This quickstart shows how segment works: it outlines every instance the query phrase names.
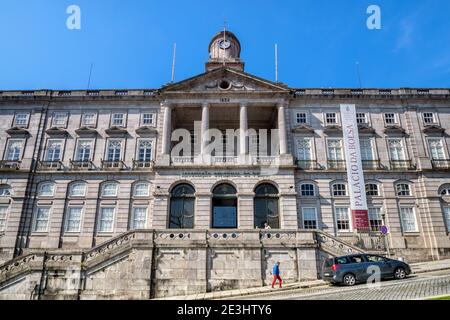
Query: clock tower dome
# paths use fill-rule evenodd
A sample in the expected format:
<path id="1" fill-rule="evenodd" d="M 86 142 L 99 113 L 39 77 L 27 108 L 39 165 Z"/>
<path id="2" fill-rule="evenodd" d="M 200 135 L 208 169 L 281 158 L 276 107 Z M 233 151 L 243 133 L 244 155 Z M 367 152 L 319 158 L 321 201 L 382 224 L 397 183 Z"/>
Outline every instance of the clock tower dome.
<path id="1" fill-rule="evenodd" d="M 226 67 L 242 71 L 244 70 L 244 62 L 240 59 L 241 47 L 240 43 L 236 36 L 232 32 L 228 31 L 223 31 L 216 34 L 212 39 L 209 45 L 209 59 L 206 65 L 206 71 L 211 71 L 225 66 Z"/>

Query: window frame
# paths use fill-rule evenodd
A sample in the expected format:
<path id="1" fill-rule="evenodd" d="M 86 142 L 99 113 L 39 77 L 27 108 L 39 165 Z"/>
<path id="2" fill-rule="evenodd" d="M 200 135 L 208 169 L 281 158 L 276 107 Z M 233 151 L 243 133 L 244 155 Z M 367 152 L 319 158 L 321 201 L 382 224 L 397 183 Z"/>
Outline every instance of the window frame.
<path id="1" fill-rule="evenodd" d="M 336 228 L 337 233 L 350 233 L 353 231 L 353 227 L 352 225 L 353 221 L 352 220 L 352 216 L 351 211 L 349 206 L 335 206 L 333 209 L 334 218 L 335 222 Z M 339 229 L 339 225 L 337 217 L 337 209 L 345 209 L 347 210 L 348 222 L 348 229 Z"/>
<path id="2" fill-rule="evenodd" d="M 27 128 L 29 127 L 30 117 L 30 113 L 28 112 L 16 112 L 14 116 L 13 123 L 13 127 L 23 128 Z M 24 124 L 18 124 L 17 121 L 17 117 L 20 115 L 26 115 L 26 123 Z"/>
<path id="3" fill-rule="evenodd" d="M 1 184 L 0 186 L 0 190 L 8 190 L 9 194 L 3 194 L 3 192 L 0 192 L 0 198 L 12 197 L 13 195 L 13 190 L 11 186 L 12 185 L 6 184 Z"/>
<path id="4" fill-rule="evenodd" d="M 318 229 L 319 229 L 318 216 L 317 212 L 317 208 L 315 207 L 301 207 L 302 219 L 302 223 L 303 229 L 311 230 Z M 314 210 L 315 220 L 306 220 L 305 217 L 305 212 L 304 214 L 305 209 L 312 209 Z M 312 228 L 306 227 L 305 221 L 314 221 L 315 223 L 315 228 Z"/>
<path id="5" fill-rule="evenodd" d="M 446 146 L 446 144 L 444 138 L 440 137 L 428 137 L 426 138 L 429 155 L 429 158 L 432 160 L 446 160 L 450 157 L 448 157 L 448 152 Z M 431 141 L 433 141 L 434 140 L 438 140 L 439 141 L 442 148 L 443 158 L 438 159 L 433 157 L 433 154 L 431 146 Z"/>
<path id="6" fill-rule="evenodd" d="M 332 198 L 333 197 L 348 197 L 348 188 L 346 183 L 340 182 L 336 182 L 331 185 Z M 335 192 L 335 186 L 338 186 L 336 185 L 340 185 L 344 186 L 344 189 L 345 195 L 336 195 Z"/>
<path id="7" fill-rule="evenodd" d="M 82 223 L 84 212 L 84 206 L 76 205 L 69 205 L 67 208 L 64 231 L 66 233 L 73 234 L 82 232 L 81 231 Z M 68 230 L 70 218 L 70 215 L 71 209 L 80 209 L 80 215 L 79 219 L 78 226 L 77 230 Z"/>
<path id="8" fill-rule="evenodd" d="M 119 161 L 123 161 L 125 144 L 124 142 L 125 142 L 124 138 L 108 138 L 106 142 L 105 156 L 105 160 L 108 161 L 112 162 Z M 120 142 L 120 150 L 119 159 L 117 160 L 110 160 L 109 158 L 109 154 L 110 144 L 113 142 L 118 142 L 116 141 Z"/>
<path id="9" fill-rule="evenodd" d="M 132 210 L 130 228 L 132 230 L 146 229 L 147 228 L 148 220 L 148 211 L 149 211 L 147 206 L 134 205 L 132 208 Z M 137 220 L 136 219 L 136 209 L 144 209 L 145 211 L 145 220 L 143 221 L 144 227 L 142 228 L 136 228 L 136 226 L 135 224 Z"/>
<path id="10" fill-rule="evenodd" d="M 412 184 L 407 182 L 399 182 L 395 183 L 395 193 L 397 197 L 412 197 L 413 195 Z M 406 191 L 404 189 L 399 192 L 399 186 L 408 186 L 407 191 L 408 189 L 408 194 L 406 195 L 401 195 L 398 193 Z"/>
<path id="11" fill-rule="evenodd" d="M 51 181 L 43 181 L 45 182 L 40 182 L 38 186 L 37 195 L 40 198 L 47 198 L 54 197 L 55 195 L 56 187 L 56 183 Z M 51 185 L 52 187 L 51 191 L 52 190 L 51 194 L 42 194 L 42 187 L 46 185 Z"/>
<path id="12" fill-rule="evenodd" d="M 101 186 L 101 191 L 100 196 L 103 198 L 114 198 L 118 197 L 119 189 L 119 183 L 117 182 L 103 182 Z M 108 185 L 115 185 L 115 191 L 114 195 L 105 195 L 105 187 Z"/>
<path id="13" fill-rule="evenodd" d="M 442 207 L 442 211 L 445 225 L 446 225 L 447 234 L 449 234 L 450 232 L 450 206 L 447 204 Z M 446 213 L 446 208 L 449 211 L 447 212 Z"/>
<path id="14" fill-rule="evenodd" d="M 7 228 L 8 220 L 9 216 L 10 206 L 9 204 L 0 204 L 0 208 L 5 208 L 4 216 L 2 219 L 0 214 L 0 222 L 3 220 L 3 227 L 2 224 L 1 222 L 0 224 L 0 233 L 2 233 L 6 232 Z M 0 211 L 1 213 L 1 209 Z"/>
<path id="15" fill-rule="evenodd" d="M 300 111 L 294 111 L 294 121 L 295 125 L 309 125 L 310 123 L 310 117 L 308 112 Z M 304 115 L 305 121 L 306 122 L 299 122 L 299 115 Z"/>
<path id="16" fill-rule="evenodd" d="M 70 198 L 77 198 L 86 197 L 86 195 L 87 183 L 82 181 L 78 181 L 76 182 L 72 182 L 69 186 L 69 190 L 68 194 Z M 79 195 L 75 195 L 73 194 L 74 186 L 77 185 L 82 185 L 84 186 L 83 190 L 83 194 Z"/>
<path id="17" fill-rule="evenodd" d="M 359 125 L 370 125 L 369 116 L 367 112 L 361 112 L 357 111 L 356 114 L 356 124 Z M 358 118 L 358 115 L 364 115 L 364 122 L 359 122 L 357 121 L 361 118 Z"/>
<path id="18" fill-rule="evenodd" d="M 339 117 L 339 113 L 337 112 L 324 112 L 324 122 L 325 126 L 328 126 L 339 125 L 340 123 Z M 328 120 L 328 115 L 333 115 L 334 113 L 334 116 L 335 122 L 329 123 Z"/>
<path id="19" fill-rule="evenodd" d="M 327 161 L 344 161 L 345 159 L 345 154 L 344 149 L 343 138 L 326 138 L 326 147 L 327 157 Z M 340 143 L 340 159 L 333 159 L 329 156 L 331 155 L 330 150 L 330 142 L 333 141 L 339 141 Z"/>
<path id="20" fill-rule="evenodd" d="M 296 138 L 295 136 L 295 156 L 297 160 L 302 161 L 315 161 L 315 153 L 314 142 L 314 138 L 310 137 L 297 136 Z M 310 159 L 301 159 L 299 156 L 300 143 L 302 143 L 302 141 L 308 141 L 309 145 L 309 149 Z M 301 148 L 304 149 L 306 148 Z"/>
<path id="21" fill-rule="evenodd" d="M 74 153 L 74 157 L 75 161 L 92 161 L 94 160 L 95 148 L 96 139 L 94 138 L 78 138 L 76 142 Z M 80 147 L 80 143 L 84 141 L 90 141 L 91 146 L 89 159 L 87 160 L 83 160 L 77 156 L 79 156 Z"/>
<path id="22" fill-rule="evenodd" d="M 48 232 L 50 220 L 52 212 L 52 206 L 50 205 L 37 205 L 35 208 L 33 218 L 33 227 L 32 229 L 33 233 L 46 233 Z M 38 215 L 39 209 L 44 209 L 42 208 L 48 209 L 48 214 L 46 223 L 45 230 L 37 230 L 38 219 Z"/>
<path id="23" fill-rule="evenodd" d="M 419 225 L 418 225 L 416 209 L 413 205 L 400 205 L 399 207 L 399 211 L 401 226 L 403 234 L 404 233 L 416 233 L 420 232 L 419 229 Z M 414 220 L 414 230 L 406 230 L 405 227 L 405 222 L 403 218 L 402 211 L 402 209 L 411 209 L 412 211 L 413 216 Z"/>
<path id="24" fill-rule="evenodd" d="M 145 112 L 141 112 L 140 117 L 140 126 L 156 127 L 156 123 L 157 113 L 154 111 L 143 111 Z M 145 115 L 152 115 L 152 119 L 151 123 L 147 124 L 143 121 L 145 121 Z"/>
<path id="25" fill-rule="evenodd" d="M 389 160 L 392 161 L 409 161 L 410 159 L 408 150 L 405 139 L 404 141 L 404 138 L 400 138 L 396 137 L 398 138 L 387 138 L 386 140 L 388 152 Z M 392 150 L 390 144 L 391 141 L 393 141 L 396 140 L 400 141 L 400 144 L 402 148 L 403 156 L 404 159 L 394 159 L 392 155 Z"/>
<path id="26" fill-rule="evenodd" d="M 375 232 L 379 232 L 381 228 L 381 226 L 385 225 L 385 217 L 383 212 L 383 208 L 380 206 L 374 206 L 368 208 L 368 212 L 369 224 L 371 231 Z M 376 214 L 380 216 L 378 217 L 379 216 L 376 217 L 380 219 L 371 219 L 371 210 L 378 210 L 380 211 Z M 376 226 L 377 228 L 375 231 L 374 226 L 372 223 L 372 221 L 376 221 L 380 222 L 380 226 Z"/>
<path id="27" fill-rule="evenodd" d="M 63 161 L 64 157 L 65 141 L 65 139 L 59 138 L 48 138 L 46 142 L 46 144 L 44 156 L 43 161 L 50 162 L 56 162 Z M 50 143 L 55 142 L 60 142 L 60 148 L 59 159 L 56 159 L 48 160 L 48 156 Z"/>
<path id="28" fill-rule="evenodd" d="M 80 127 L 96 128 L 97 126 L 98 117 L 98 113 L 94 111 L 87 111 L 82 113 L 81 118 Z M 93 124 L 86 124 L 85 121 L 87 115 L 93 115 Z"/>
<path id="29" fill-rule="evenodd" d="M 398 113 L 394 112 L 384 112 L 383 115 L 383 121 L 385 125 L 386 126 L 399 125 L 399 118 Z M 393 123 L 389 123 L 388 124 L 386 115 L 390 115 L 392 114 L 393 116 Z"/>
<path id="30" fill-rule="evenodd" d="M 378 183 L 370 182 L 369 182 L 365 184 L 365 186 L 366 196 L 371 197 L 380 197 L 381 195 L 380 190 L 380 186 Z M 376 194 L 369 194 L 369 192 L 373 192 L 373 190 L 367 190 L 368 186 L 375 186 L 376 188 Z"/>
<path id="31" fill-rule="evenodd" d="M 110 123 L 110 127 L 118 127 L 125 128 L 127 125 L 127 113 L 125 112 L 112 112 L 111 114 Z M 117 115 L 122 115 L 122 124 L 116 124 L 114 123 L 116 114 Z"/>
<path id="32" fill-rule="evenodd" d="M 21 161 L 23 157 L 25 146 L 25 139 L 21 138 L 8 138 L 7 143 L 6 141 L 5 149 L 3 157 L 3 160 L 8 161 L 14 162 L 15 161 Z M 16 142 L 20 142 L 21 144 L 20 151 L 18 156 L 17 159 L 12 160 L 8 159 L 10 144 Z"/>
<path id="33" fill-rule="evenodd" d="M 146 181 L 139 181 L 141 182 L 136 182 L 133 187 L 133 197 L 141 198 L 144 197 L 149 197 L 150 195 L 150 183 Z M 142 185 L 145 184 L 147 185 L 146 194 L 138 195 L 136 193 L 137 187 L 138 185 Z"/>
<path id="34" fill-rule="evenodd" d="M 433 125 L 438 125 L 439 123 L 437 118 L 437 114 L 434 112 L 428 112 L 424 111 L 423 113 L 422 111 L 422 121 L 424 126 Z M 427 124 L 425 115 L 427 114 L 431 114 L 432 116 L 432 122 L 428 123 Z"/>
<path id="35" fill-rule="evenodd" d="M 303 197 L 309 198 L 316 197 L 316 186 L 312 183 L 305 182 L 300 184 L 300 196 Z M 303 186 L 312 186 L 312 191 L 312 195 L 308 195 L 304 194 L 304 191 L 306 192 L 310 192 L 311 190 L 303 190 Z"/>
<path id="36" fill-rule="evenodd" d="M 102 205 L 99 209 L 98 222 L 97 230 L 96 230 L 98 234 L 107 234 L 114 233 L 115 227 L 115 222 L 117 207 L 115 206 L 106 205 Z M 103 210 L 106 209 L 113 209 L 113 211 L 111 223 L 111 229 L 109 230 L 101 230 L 102 224 Z"/>
<path id="37" fill-rule="evenodd" d="M 65 128 L 67 127 L 69 114 L 68 112 L 60 111 L 54 111 L 52 115 L 52 127 L 61 128 Z M 57 117 L 58 116 L 63 116 L 64 118 L 64 123 L 61 125 L 60 125 L 56 123 Z"/>
<path id="38" fill-rule="evenodd" d="M 138 138 L 136 141 L 136 148 L 135 159 L 139 161 L 153 161 L 155 157 L 155 139 L 153 138 Z M 142 142 L 150 142 L 151 146 L 150 151 L 150 160 L 141 160 L 140 157 L 140 147 Z"/>

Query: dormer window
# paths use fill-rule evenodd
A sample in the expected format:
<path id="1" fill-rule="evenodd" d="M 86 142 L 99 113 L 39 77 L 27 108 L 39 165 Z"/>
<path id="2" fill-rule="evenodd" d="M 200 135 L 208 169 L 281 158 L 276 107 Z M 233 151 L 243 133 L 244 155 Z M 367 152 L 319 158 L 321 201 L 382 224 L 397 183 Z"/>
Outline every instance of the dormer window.
<path id="1" fill-rule="evenodd" d="M 141 116 L 141 125 L 144 126 L 154 126 L 156 121 L 156 114 L 154 113 L 143 113 Z"/>
<path id="2" fill-rule="evenodd" d="M 54 127 L 60 127 L 58 128 L 66 127 L 67 119 L 68 114 L 66 113 L 60 112 L 56 112 L 58 113 L 54 113 L 53 117 L 52 124 Z"/>
<path id="3" fill-rule="evenodd" d="M 29 114 L 27 113 L 17 113 L 15 116 L 14 125 L 15 127 L 24 128 L 28 127 L 29 119 Z"/>
<path id="4" fill-rule="evenodd" d="M 337 115 L 336 113 L 326 113 L 325 115 L 325 119 L 326 125 L 334 125 L 338 124 Z"/>
<path id="5" fill-rule="evenodd" d="M 111 125 L 113 126 L 124 127 L 125 123 L 125 114 L 123 113 L 114 113 L 113 115 L 112 113 L 112 118 Z"/>
<path id="6" fill-rule="evenodd" d="M 94 113 L 84 113 L 82 116 L 82 120 L 81 125 L 87 127 L 91 127 L 95 126 L 96 122 L 96 114 Z"/>
<path id="7" fill-rule="evenodd" d="M 423 121 L 425 125 L 430 125 L 437 124 L 436 118 L 434 113 L 426 112 L 427 113 L 423 113 Z"/>
<path id="8" fill-rule="evenodd" d="M 297 112 L 295 115 L 296 124 L 308 124 L 308 118 L 307 113 L 303 112 Z"/>
<path id="9" fill-rule="evenodd" d="M 367 125 L 368 123 L 368 118 L 366 113 L 356 113 L 356 116 L 357 124 L 362 125 Z"/>
<path id="10" fill-rule="evenodd" d="M 398 119 L 396 114 L 394 113 L 385 113 L 384 116 L 384 120 L 386 125 L 393 125 L 398 124 Z"/>

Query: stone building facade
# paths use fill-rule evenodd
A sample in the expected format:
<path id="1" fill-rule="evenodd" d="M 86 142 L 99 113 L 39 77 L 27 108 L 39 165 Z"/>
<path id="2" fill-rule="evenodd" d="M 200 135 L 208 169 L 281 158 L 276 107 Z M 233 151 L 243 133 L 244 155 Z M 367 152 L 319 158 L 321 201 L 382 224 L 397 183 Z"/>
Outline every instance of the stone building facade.
<path id="1" fill-rule="evenodd" d="M 127 260 L 109 261 L 110 255 L 103 256 L 109 268 L 139 269 L 149 273 L 133 280 L 123 274 L 125 287 L 114 291 L 116 296 L 139 298 L 171 294 L 260 285 L 266 281 L 266 264 L 279 258 L 291 266 L 293 280 L 316 277 L 322 254 L 336 254 L 359 250 L 379 250 L 414 261 L 443 258 L 450 255 L 450 159 L 448 147 L 450 142 L 450 89 L 297 89 L 244 73 L 244 63 L 240 58 L 241 45 L 235 35 L 228 31 L 216 35 L 210 42 L 206 73 L 158 89 L 63 91 L 48 90 L 26 91 L 0 91 L 0 251 L 0 274 L 0 292 L 18 292 L 8 268 L 12 259 L 47 259 L 49 252 L 73 258 L 63 269 L 86 258 L 87 254 L 133 234 L 133 245 L 127 246 Z M 353 230 L 346 174 L 339 106 L 342 102 L 356 104 L 371 229 L 364 237 Z M 324 239 L 333 239 L 343 246 L 345 252 L 321 249 Z M 248 273 L 235 283 L 229 271 L 238 267 Z M 224 142 L 224 149 L 209 151 L 209 142 Z M 130 252 L 140 257 L 139 268 L 131 262 Z M 383 224 L 390 229 L 385 239 L 379 235 Z M 209 128 L 219 132 L 218 138 L 207 138 Z M 197 274 L 187 283 L 179 285 L 188 273 Z M 111 297 L 107 289 L 103 288 L 100 297 Z M 96 278 L 85 277 L 84 288 Z M 190 144 L 179 152 L 180 141 Z M 234 255 L 239 262 L 233 263 L 228 255 Z M 264 223 L 268 223 L 272 229 L 263 231 Z"/>

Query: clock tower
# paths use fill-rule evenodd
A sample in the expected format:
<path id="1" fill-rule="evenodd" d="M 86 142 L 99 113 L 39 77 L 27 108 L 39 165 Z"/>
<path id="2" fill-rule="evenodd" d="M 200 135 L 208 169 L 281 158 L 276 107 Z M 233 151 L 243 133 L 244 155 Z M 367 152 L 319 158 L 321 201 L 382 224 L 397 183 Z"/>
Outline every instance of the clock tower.
<path id="1" fill-rule="evenodd" d="M 229 31 L 223 31 L 216 34 L 212 39 L 209 45 L 209 59 L 206 65 L 206 71 L 211 71 L 225 66 L 229 68 L 235 69 L 240 71 L 244 71 L 244 62 L 240 58 L 241 46 L 239 41 L 233 33 Z"/>

